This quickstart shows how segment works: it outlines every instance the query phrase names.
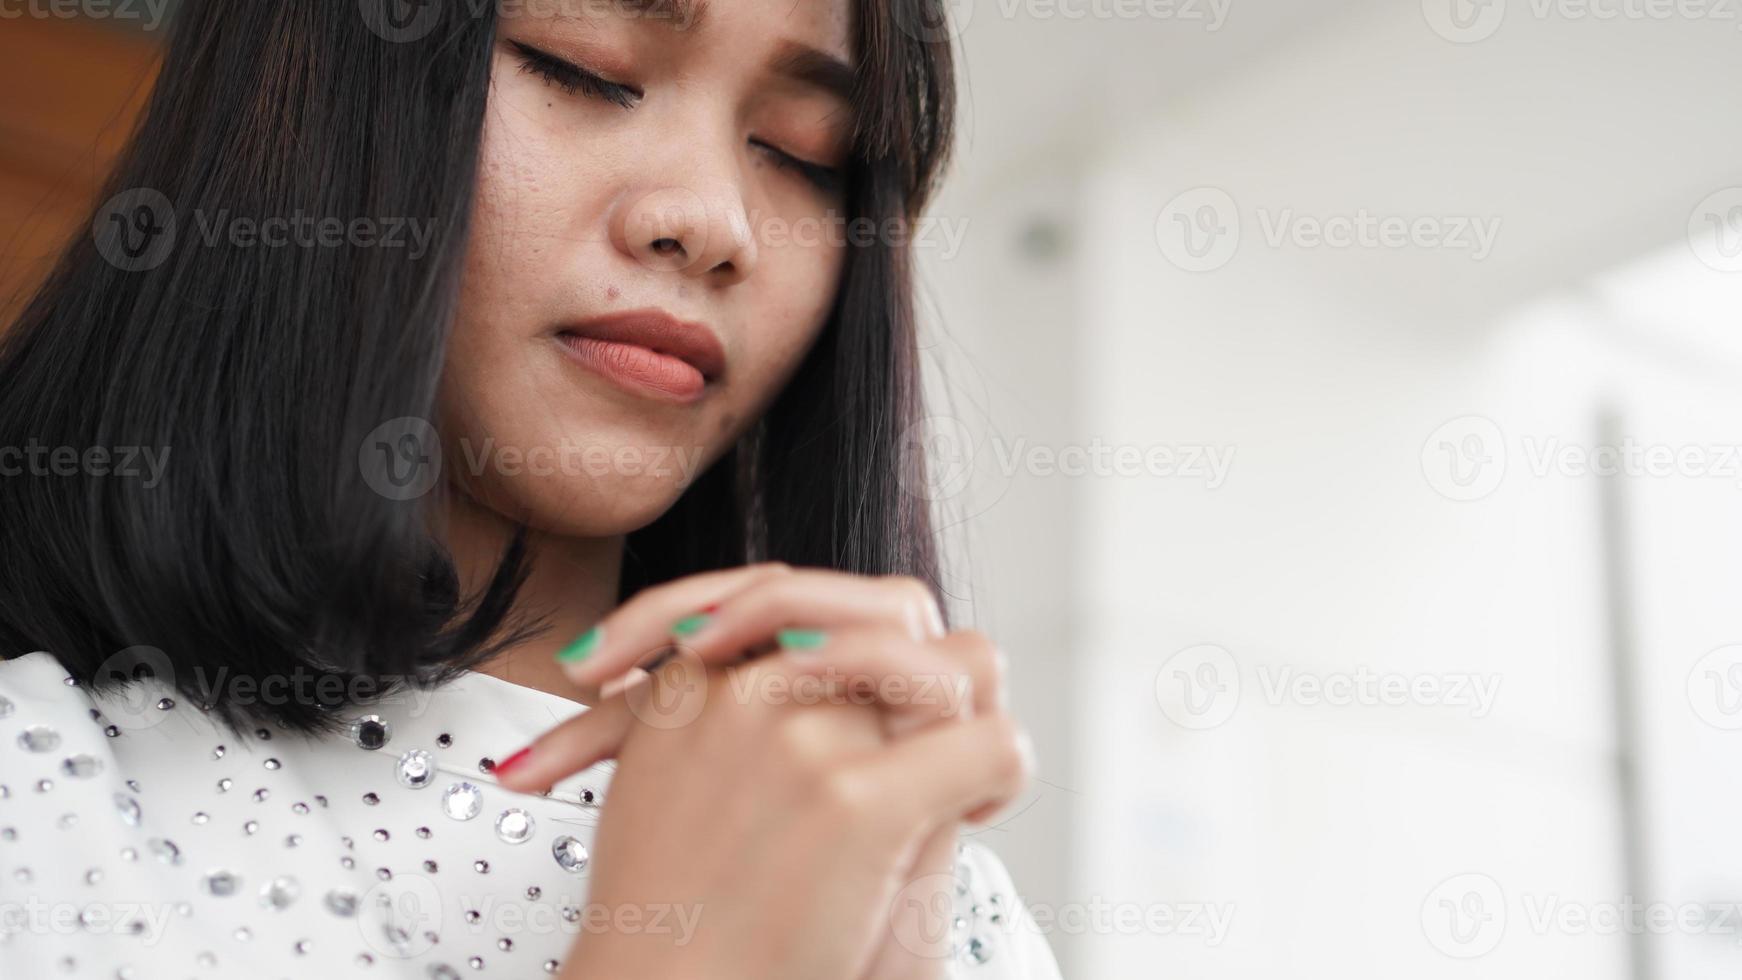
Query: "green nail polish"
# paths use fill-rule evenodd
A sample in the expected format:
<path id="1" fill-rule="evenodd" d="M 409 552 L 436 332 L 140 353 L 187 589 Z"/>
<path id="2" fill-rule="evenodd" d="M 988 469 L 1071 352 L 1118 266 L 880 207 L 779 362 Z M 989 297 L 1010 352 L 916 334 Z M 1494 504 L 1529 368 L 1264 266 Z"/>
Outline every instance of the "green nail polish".
<path id="1" fill-rule="evenodd" d="M 686 616 L 675 623 L 671 629 L 672 634 L 679 636 L 688 636 L 695 633 L 711 622 L 713 616 L 707 613 L 697 613 Z"/>
<path id="2" fill-rule="evenodd" d="M 571 664 L 583 661 L 595 652 L 602 638 L 603 626 L 595 625 L 556 654 L 556 660 L 561 663 Z"/>
<path id="3" fill-rule="evenodd" d="M 777 632 L 778 643 L 784 649 L 803 651 L 810 651 L 821 647 L 826 639 L 826 632 L 818 629 L 784 629 Z"/>

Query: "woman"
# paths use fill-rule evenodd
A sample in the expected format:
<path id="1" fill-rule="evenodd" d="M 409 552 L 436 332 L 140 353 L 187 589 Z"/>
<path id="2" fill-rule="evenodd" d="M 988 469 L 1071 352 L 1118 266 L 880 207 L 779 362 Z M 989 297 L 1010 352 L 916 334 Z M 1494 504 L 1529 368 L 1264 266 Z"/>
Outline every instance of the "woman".
<path id="1" fill-rule="evenodd" d="M 934 0 L 563 0 L 441 4 L 337 0 L 268 4 L 191 0 L 182 6 L 149 109 L 98 214 L 6 337 L 0 361 L 0 445 L 19 449 L 1 487 L 0 696 L 0 961 L 7 976 L 528 975 L 587 977 L 1053 977 L 1057 968 L 998 860 L 956 830 L 988 820 L 1020 792 L 1029 764 L 1000 692 L 1000 656 L 984 635 L 946 627 L 919 462 L 903 435 L 920 420 L 909 255 L 895 230 L 918 218 L 948 148 L 953 83 Z"/>

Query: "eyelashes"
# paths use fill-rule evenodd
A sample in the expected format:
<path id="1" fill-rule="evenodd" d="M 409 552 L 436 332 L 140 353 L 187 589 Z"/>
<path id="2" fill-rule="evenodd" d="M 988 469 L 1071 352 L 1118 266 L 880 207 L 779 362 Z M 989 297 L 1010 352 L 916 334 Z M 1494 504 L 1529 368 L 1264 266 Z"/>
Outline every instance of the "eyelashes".
<path id="1" fill-rule="evenodd" d="M 631 108 L 642 99 L 642 93 L 630 87 L 609 81 L 572 63 L 517 41 L 512 43 L 522 62 L 522 71 L 536 76 L 570 94 L 582 94 L 609 102 L 625 109 Z"/>
<path id="2" fill-rule="evenodd" d="M 522 72 L 533 75 L 571 95 L 582 95 L 607 102 L 625 109 L 633 108 L 645 95 L 632 87 L 608 80 L 571 62 L 518 41 L 509 41 L 520 59 Z M 764 141 L 752 140 L 752 145 L 763 152 L 775 166 L 799 176 L 826 194 L 839 194 L 845 184 L 842 170 L 800 158 Z"/>
<path id="3" fill-rule="evenodd" d="M 841 170 L 828 167 L 795 157 L 769 144 L 759 141 L 752 141 L 752 144 L 763 151 L 777 167 L 789 170 L 813 184 L 825 193 L 836 194 L 841 191 L 844 183 Z"/>

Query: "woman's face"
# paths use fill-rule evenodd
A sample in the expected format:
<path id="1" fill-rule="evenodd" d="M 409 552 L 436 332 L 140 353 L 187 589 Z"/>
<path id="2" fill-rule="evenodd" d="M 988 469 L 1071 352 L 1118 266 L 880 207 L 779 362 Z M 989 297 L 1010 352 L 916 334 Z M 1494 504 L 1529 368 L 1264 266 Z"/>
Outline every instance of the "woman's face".
<path id="1" fill-rule="evenodd" d="M 825 323 L 841 277 L 846 245 L 830 229 L 844 210 L 840 175 L 848 159 L 852 129 L 845 83 L 850 80 L 852 16 L 848 0 L 547 0 L 505 5 L 496 40 L 470 244 L 440 400 L 448 471 L 486 506 L 545 531 L 576 537 L 626 533 L 653 521 L 752 424 L 784 386 Z"/>

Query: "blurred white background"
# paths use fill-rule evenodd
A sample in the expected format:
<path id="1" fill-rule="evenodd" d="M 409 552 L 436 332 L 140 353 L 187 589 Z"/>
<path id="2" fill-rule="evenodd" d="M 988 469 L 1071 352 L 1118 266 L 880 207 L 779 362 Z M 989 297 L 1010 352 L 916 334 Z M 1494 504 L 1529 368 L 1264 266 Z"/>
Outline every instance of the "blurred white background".
<path id="1" fill-rule="evenodd" d="M 1578 977 L 1694 980 L 1742 975 L 1742 622 L 1742 125 L 1742 5 L 1730 0 L 1333 0 L 957 0 L 954 26 L 964 58 L 961 153 L 922 242 L 933 375 L 933 495 L 949 515 L 958 623 L 987 628 L 1012 654 L 1017 706 L 1037 740 L 1041 777 L 1023 808 L 980 836 L 1001 852 L 1071 977 Z"/>

